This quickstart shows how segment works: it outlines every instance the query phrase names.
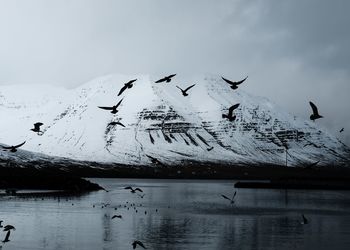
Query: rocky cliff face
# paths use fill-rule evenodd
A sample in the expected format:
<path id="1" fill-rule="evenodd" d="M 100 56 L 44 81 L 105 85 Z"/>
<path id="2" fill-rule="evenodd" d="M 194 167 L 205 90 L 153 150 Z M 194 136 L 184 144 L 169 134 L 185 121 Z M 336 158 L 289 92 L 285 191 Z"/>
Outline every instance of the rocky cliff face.
<path id="1" fill-rule="evenodd" d="M 2 120 L 0 127 L 0 142 L 12 145 L 27 140 L 23 148 L 35 152 L 81 160 L 139 165 L 151 164 L 153 157 L 165 164 L 180 164 L 186 161 L 196 161 L 238 164 L 285 164 L 286 150 L 288 165 L 292 166 L 320 161 L 319 165 L 341 165 L 347 162 L 350 150 L 343 143 L 323 129 L 319 128 L 316 122 L 304 121 L 285 112 L 265 98 L 251 96 L 239 89 L 234 91 L 217 76 L 195 77 L 185 82 L 175 79 L 169 83 L 153 83 L 157 78 L 146 76 L 132 76 L 110 75 L 89 82 L 76 89 L 68 90 L 51 87 L 29 86 L 0 86 L 0 116 Z M 237 117 L 234 123 L 222 118 L 222 113 L 227 113 L 230 106 L 237 103 L 241 103 L 235 112 Z M 112 106 L 123 98 L 118 114 L 112 114 L 108 111 L 100 109 L 96 106 Z M 138 79 L 132 88 L 126 90 L 119 98 L 117 95 L 124 82 L 134 78 Z M 43 135 L 38 135 L 31 131 L 32 124 L 38 121 L 43 122 Z M 181 93 L 175 86 L 185 87 L 197 83 L 189 92 L 189 96 L 183 97 Z M 126 127 L 107 125 L 113 121 L 121 121 Z M 307 103 L 304 108 L 309 108 Z"/>

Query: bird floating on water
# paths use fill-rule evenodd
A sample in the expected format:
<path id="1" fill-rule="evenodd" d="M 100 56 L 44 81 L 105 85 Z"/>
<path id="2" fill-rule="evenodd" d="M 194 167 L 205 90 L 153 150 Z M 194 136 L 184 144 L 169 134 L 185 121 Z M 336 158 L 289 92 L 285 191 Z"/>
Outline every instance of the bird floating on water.
<path id="1" fill-rule="evenodd" d="M 42 124 L 44 123 L 38 122 L 34 124 L 34 128 L 30 129 L 31 130 L 34 132 L 35 132 L 39 135 L 43 134 L 42 133 L 41 129 L 40 131 L 40 126 L 44 125 Z"/>
<path id="2" fill-rule="evenodd" d="M 138 245 L 143 248 L 146 249 L 147 249 L 141 241 L 136 240 L 136 242 L 135 240 L 132 244 L 134 250 L 137 246 Z"/>
<path id="3" fill-rule="evenodd" d="M 24 142 L 15 146 L 11 146 L 7 147 L 8 146 L 2 146 L 3 149 L 7 149 L 11 151 L 9 152 L 15 152 L 18 150 L 16 149 L 22 146 L 27 142 L 25 140 Z"/>
<path id="4" fill-rule="evenodd" d="M 167 76 L 156 81 L 155 83 L 167 82 L 168 84 L 172 79 L 171 78 L 175 76 L 176 76 L 176 74 L 172 74 L 172 75 Z"/>
<path id="5" fill-rule="evenodd" d="M 176 86 L 177 88 L 181 90 L 183 96 L 186 96 L 184 97 L 188 96 L 187 90 L 188 91 L 189 90 L 197 84 L 194 84 L 188 87 L 184 90 L 178 86 Z"/>
<path id="6" fill-rule="evenodd" d="M 126 83 L 124 83 L 124 85 L 120 90 L 118 94 L 119 97 L 127 88 L 132 88 L 133 86 L 133 82 L 137 81 L 137 79 L 133 79 Z"/>
<path id="7" fill-rule="evenodd" d="M 117 104 L 118 105 L 115 105 L 111 107 L 98 106 L 98 108 L 106 110 L 111 110 L 112 115 L 113 114 L 115 114 L 119 111 L 117 109 L 123 100 L 122 98 Z"/>
<path id="8" fill-rule="evenodd" d="M 236 119 L 236 115 L 233 115 L 233 111 L 237 108 L 238 108 L 240 104 L 236 104 L 232 106 L 229 109 L 229 110 L 228 114 L 222 114 L 223 119 L 224 118 L 228 118 L 227 119 L 232 122 L 233 121 Z"/>
<path id="9" fill-rule="evenodd" d="M 303 221 L 300 223 L 304 225 L 307 224 L 308 224 L 308 220 L 304 215 L 303 213 L 302 216 Z"/>
<path id="10" fill-rule="evenodd" d="M 323 116 L 319 115 L 318 110 L 316 105 L 310 101 L 311 102 L 309 102 L 313 112 L 314 113 L 310 115 L 310 120 L 314 120 L 313 121 L 320 118 L 323 118 Z"/>
<path id="11" fill-rule="evenodd" d="M 238 88 L 237 84 L 238 85 L 244 82 L 248 77 L 248 76 L 242 80 L 238 81 L 231 81 L 223 77 L 222 78 L 224 81 L 231 85 L 230 87 L 235 90 L 236 89 Z"/>

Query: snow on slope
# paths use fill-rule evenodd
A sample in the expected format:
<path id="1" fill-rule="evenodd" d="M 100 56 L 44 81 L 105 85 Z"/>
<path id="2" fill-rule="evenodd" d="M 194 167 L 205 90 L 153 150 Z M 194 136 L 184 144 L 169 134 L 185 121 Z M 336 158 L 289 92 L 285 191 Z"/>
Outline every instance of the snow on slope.
<path id="1" fill-rule="evenodd" d="M 50 155 L 82 160 L 131 164 L 151 164 L 148 155 L 154 157 L 167 164 L 178 164 L 184 161 L 228 162 L 233 164 L 246 163 L 258 163 L 285 164 L 285 149 L 284 145 L 288 145 L 288 156 L 289 166 L 317 161 L 321 164 L 341 164 L 347 161 L 349 154 L 349 149 L 332 135 L 317 126 L 317 122 L 305 121 L 295 118 L 264 98 L 252 96 L 239 89 L 234 91 L 217 76 L 194 77 L 187 82 L 178 81 L 177 75 L 171 83 L 154 83 L 157 78 L 146 76 L 133 76 L 111 75 L 96 79 L 72 90 L 67 90 L 49 86 L 0 86 L 0 142 L 12 145 L 27 141 L 23 149 Z M 222 118 L 222 113 L 226 113 L 230 106 L 240 102 L 240 106 L 236 111 L 237 119 L 233 123 Z M 114 106 L 122 97 L 123 101 L 118 113 L 114 115 L 96 106 Z M 120 97 L 116 96 L 124 83 L 134 78 L 138 79 L 132 88 L 126 90 Z M 43 122 L 43 135 L 39 136 L 29 130 L 36 121 Z M 189 91 L 189 96 L 183 97 L 175 86 L 186 87 L 196 82 L 196 86 Z M 127 127 L 107 126 L 111 121 L 121 121 Z M 214 147 L 210 152 L 206 149 Z"/>

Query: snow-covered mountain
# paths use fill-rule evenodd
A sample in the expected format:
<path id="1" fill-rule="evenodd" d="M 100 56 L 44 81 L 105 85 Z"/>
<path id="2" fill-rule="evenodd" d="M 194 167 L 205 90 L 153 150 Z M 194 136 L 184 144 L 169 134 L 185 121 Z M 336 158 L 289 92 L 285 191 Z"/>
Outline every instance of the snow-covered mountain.
<path id="1" fill-rule="evenodd" d="M 285 164 L 285 144 L 288 148 L 288 165 L 305 164 L 320 161 L 319 165 L 341 165 L 346 163 L 350 154 L 349 148 L 328 132 L 318 127 L 317 122 L 305 121 L 285 112 L 265 98 L 252 96 L 240 89 L 233 91 L 219 76 L 194 77 L 190 79 L 181 79 L 177 76 L 169 83 L 153 83 L 159 78 L 147 76 L 134 76 L 111 75 L 93 80 L 75 89 L 69 90 L 51 86 L 33 86 L 23 85 L 0 86 L 0 143 L 13 145 L 26 141 L 23 149 L 52 156 L 66 157 L 77 160 L 143 165 L 151 164 L 151 156 L 166 164 L 179 164 L 185 161 L 196 161 L 237 164 Z M 234 123 L 222 118 L 222 113 L 227 113 L 230 106 L 237 103 L 241 104 L 235 112 L 237 118 Z M 106 110 L 99 109 L 98 106 L 113 106 L 123 98 L 118 114 L 112 114 Z M 116 96 L 124 83 L 134 78 L 138 79 L 132 88 L 126 90 L 120 97 Z M 43 122 L 43 135 L 38 135 L 30 130 L 37 121 Z M 194 83 L 197 85 L 188 91 L 189 96 L 183 97 L 176 85 L 184 88 Z M 121 121 L 126 127 L 107 125 L 113 121 Z"/>

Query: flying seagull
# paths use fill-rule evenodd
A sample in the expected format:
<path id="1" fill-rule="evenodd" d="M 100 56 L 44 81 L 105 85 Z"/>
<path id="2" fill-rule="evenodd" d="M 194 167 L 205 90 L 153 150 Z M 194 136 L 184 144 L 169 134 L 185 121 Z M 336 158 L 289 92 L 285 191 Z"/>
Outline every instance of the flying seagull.
<path id="1" fill-rule="evenodd" d="M 11 146 L 7 147 L 6 146 L 2 146 L 3 149 L 9 149 L 11 153 L 12 152 L 16 152 L 18 150 L 16 149 L 24 145 L 26 141 L 24 141 L 24 142 L 15 146 Z"/>
<path id="2" fill-rule="evenodd" d="M 135 240 L 132 244 L 134 250 L 137 246 L 138 245 L 143 248 L 146 249 L 147 249 L 141 241 L 136 240 L 136 242 Z"/>
<path id="3" fill-rule="evenodd" d="M 344 131 L 344 128 L 343 128 L 338 132 L 341 133 Z"/>
<path id="4" fill-rule="evenodd" d="M 227 79 L 223 77 L 222 78 L 224 81 L 231 85 L 230 87 L 235 90 L 236 89 L 238 88 L 237 84 L 238 85 L 244 82 L 248 77 L 248 76 L 242 80 L 234 82 Z"/>
<path id="5" fill-rule="evenodd" d="M 132 193 L 136 193 L 136 191 L 143 192 L 140 188 L 135 188 L 135 189 L 130 186 L 126 187 L 124 189 L 132 191 L 130 192 Z"/>
<path id="6" fill-rule="evenodd" d="M 38 122 L 34 124 L 34 128 L 30 129 L 31 130 L 34 132 L 36 132 L 39 136 L 39 133 L 42 133 L 41 129 L 40 131 L 40 126 L 44 125 L 42 124 L 44 123 Z"/>
<path id="7" fill-rule="evenodd" d="M 308 224 L 308 220 L 307 219 L 304 215 L 303 213 L 302 216 L 303 221 L 300 223 L 304 225 L 307 224 Z"/>
<path id="8" fill-rule="evenodd" d="M 181 90 L 183 96 L 188 96 L 188 95 L 187 91 L 196 85 L 194 84 L 190 86 L 184 90 L 178 86 L 176 86 L 177 88 Z"/>
<path id="9" fill-rule="evenodd" d="M 234 121 L 236 118 L 235 114 L 234 116 L 233 114 L 233 110 L 234 110 L 239 107 L 240 104 L 236 104 L 232 106 L 229 109 L 229 113 L 227 114 L 222 114 L 223 119 L 224 118 L 226 118 L 230 121 Z"/>
<path id="10" fill-rule="evenodd" d="M 213 146 L 209 148 L 207 148 L 207 151 L 210 151 L 215 148 Z"/>
<path id="11" fill-rule="evenodd" d="M 172 74 L 172 75 L 167 76 L 156 81 L 155 83 L 167 82 L 168 84 L 170 82 L 172 77 L 176 76 L 176 74 Z"/>
<path id="12" fill-rule="evenodd" d="M 113 215 L 111 219 L 117 218 L 122 219 L 122 215 Z"/>
<path id="13" fill-rule="evenodd" d="M 310 119 L 314 121 L 315 120 L 321 118 L 323 118 L 323 116 L 319 115 L 318 110 L 315 104 L 310 101 L 311 102 L 309 102 L 313 112 L 314 113 L 310 115 Z"/>
<path id="14" fill-rule="evenodd" d="M 16 230 L 14 226 L 10 225 L 6 225 L 3 230 L 4 231 Z"/>
<path id="15" fill-rule="evenodd" d="M 115 114 L 119 111 L 117 109 L 123 100 L 122 98 L 118 103 L 118 104 L 111 107 L 105 107 L 97 106 L 100 108 L 106 110 L 111 110 L 112 115 L 113 114 Z"/>
<path id="16" fill-rule="evenodd" d="M 10 231 L 8 231 L 3 241 L 1 242 L 5 243 L 11 241 L 9 239 L 10 235 Z"/>
<path id="17" fill-rule="evenodd" d="M 232 197 L 232 199 L 231 199 L 224 195 L 220 195 L 225 199 L 226 199 L 230 201 L 230 204 L 234 204 L 234 199 L 237 193 L 237 191 L 235 191 Z"/>
<path id="18" fill-rule="evenodd" d="M 112 126 L 119 125 L 123 127 L 125 127 L 125 125 L 120 122 L 111 122 L 107 125 L 110 126 Z"/>
<path id="19" fill-rule="evenodd" d="M 124 85 L 120 90 L 118 94 L 119 97 L 127 88 L 132 88 L 133 86 L 133 82 L 134 82 L 138 79 L 133 79 L 126 83 L 124 83 Z"/>

